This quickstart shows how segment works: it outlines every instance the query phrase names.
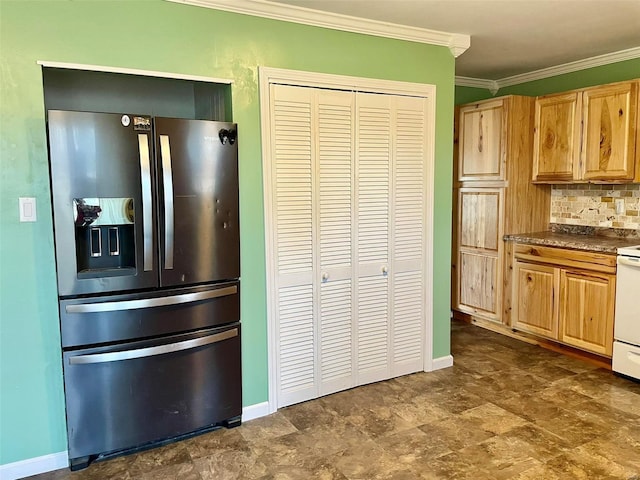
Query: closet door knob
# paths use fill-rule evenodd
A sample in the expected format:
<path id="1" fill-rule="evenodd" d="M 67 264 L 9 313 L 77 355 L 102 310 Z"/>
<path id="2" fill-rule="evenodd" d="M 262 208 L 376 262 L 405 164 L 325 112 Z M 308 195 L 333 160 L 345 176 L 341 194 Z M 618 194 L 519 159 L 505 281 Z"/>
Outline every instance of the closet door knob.
<path id="1" fill-rule="evenodd" d="M 329 274 L 325 272 L 326 273 L 322 273 L 322 280 L 326 282 L 328 280 L 329 276 Z"/>
<path id="2" fill-rule="evenodd" d="M 388 273 L 388 269 L 387 266 L 383 266 L 381 270 L 384 276 L 385 275 Z"/>

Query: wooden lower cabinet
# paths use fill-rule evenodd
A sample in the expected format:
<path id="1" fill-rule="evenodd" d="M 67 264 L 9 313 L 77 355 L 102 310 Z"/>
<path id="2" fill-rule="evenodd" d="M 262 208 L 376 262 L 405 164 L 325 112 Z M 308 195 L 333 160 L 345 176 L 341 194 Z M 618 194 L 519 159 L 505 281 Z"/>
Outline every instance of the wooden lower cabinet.
<path id="1" fill-rule="evenodd" d="M 615 293 L 615 256 L 544 247 L 533 247 L 516 244 L 514 250 L 511 328 L 549 338 L 580 349 L 608 357 L 612 355 Z"/>
<path id="2" fill-rule="evenodd" d="M 539 265 L 516 261 L 514 266 L 515 284 L 516 291 L 514 296 L 517 300 L 514 305 L 512 315 L 512 327 L 532 333 L 542 335 L 554 339 L 558 339 L 558 302 L 556 301 L 559 269 L 545 265 Z"/>
<path id="3" fill-rule="evenodd" d="M 495 256 L 471 252 L 460 252 L 460 274 L 459 283 L 460 287 L 459 296 L 459 308 L 470 313 L 483 313 L 494 317 L 497 313 L 498 307 L 497 285 L 498 283 L 497 272 L 497 266 L 498 258 Z"/>
<path id="4" fill-rule="evenodd" d="M 560 301 L 561 307 L 560 322 L 561 328 L 559 340 L 567 344 L 583 349 L 608 356 L 612 355 L 615 288 L 615 275 L 586 273 L 562 270 L 560 277 Z"/>

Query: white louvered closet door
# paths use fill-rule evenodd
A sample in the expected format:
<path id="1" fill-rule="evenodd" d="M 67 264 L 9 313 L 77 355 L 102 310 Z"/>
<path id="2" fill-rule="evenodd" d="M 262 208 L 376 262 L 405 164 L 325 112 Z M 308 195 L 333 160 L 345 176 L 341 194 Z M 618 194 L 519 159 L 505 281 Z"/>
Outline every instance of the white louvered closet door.
<path id="1" fill-rule="evenodd" d="M 271 84 L 271 223 L 274 276 L 273 301 L 276 319 L 276 361 L 277 405 L 281 407 L 338 391 L 423 369 L 425 341 L 426 206 L 424 197 L 427 186 L 426 169 L 426 100 L 419 98 L 359 93 Z"/>
<path id="2" fill-rule="evenodd" d="M 425 197 L 427 185 L 426 170 L 426 99 L 407 97 L 393 97 L 393 159 L 392 182 L 391 235 L 390 251 L 392 259 L 390 268 L 391 280 L 391 376 L 398 376 L 423 370 L 424 366 L 425 304 L 426 240 L 426 206 Z"/>
<path id="3" fill-rule="evenodd" d="M 316 186 L 319 217 L 318 242 L 320 295 L 317 314 L 319 325 L 319 362 L 320 396 L 353 387 L 355 380 L 354 364 L 353 305 L 353 249 L 352 234 L 353 212 L 353 141 L 354 95 L 350 92 L 338 92 L 318 89 L 314 90 L 317 101 L 318 134 L 317 163 L 318 178 Z"/>
<path id="4" fill-rule="evenodd" d="M 356 156 L 355 160 L 356 188 L 356 208 L 357 310 L 356 324 L 357 336 L 357 384 L 361 385 L 390 378 L 390 358 L 389 285 L 388 279 L 389 263 L 389 232 L 391 157 L 391 96 L 357 93 L 356 98 Z"/>
<path id="5" fill-rule="evenodd" d="M 277 395 L 279 407 L 308 400 L 317 397 L 316 351 L 317 329 L 314 318 L 314 247 L 315 223 L 313 189 L 315 142 L 312 96 L 313 90 L 277 85 L 271 85 L 271 111 L 272 117 L 271 140 L 273 164 L 272 169 L 272 209 L 274 233 L 276 303 L 278 340 L 277 345 Z"/>

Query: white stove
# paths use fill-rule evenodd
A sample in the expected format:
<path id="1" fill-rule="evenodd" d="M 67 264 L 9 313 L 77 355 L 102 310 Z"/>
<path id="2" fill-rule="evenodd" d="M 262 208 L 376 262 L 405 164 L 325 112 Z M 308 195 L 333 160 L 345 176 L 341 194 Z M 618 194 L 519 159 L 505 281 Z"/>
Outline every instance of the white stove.
<path id="1" fill-rule="evenodd" d="M 636 379 L 640 379 L 640 245 L 628 247 L 618 248 L 616 290 L 615 323 L 614 332 L 613 359 L 612 369 L 617 372 Z"/>

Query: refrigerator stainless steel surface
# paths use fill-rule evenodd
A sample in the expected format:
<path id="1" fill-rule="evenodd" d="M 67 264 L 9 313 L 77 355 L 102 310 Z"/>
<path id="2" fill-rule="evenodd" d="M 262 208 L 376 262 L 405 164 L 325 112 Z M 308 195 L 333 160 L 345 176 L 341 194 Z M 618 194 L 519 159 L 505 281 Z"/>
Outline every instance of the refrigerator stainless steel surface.
<path id="1" fill-rule="evenodd" d="M 47 115 L 52 192 L 69 451 L 72 469 L 82 468 L 97 457 L 143 447 L 222 424 L 239 425 L 241 412 L 238 174 L 236 128 L 235 123 L 150 117 L 146 115 L 94 113 L 50 110 Z"/>

